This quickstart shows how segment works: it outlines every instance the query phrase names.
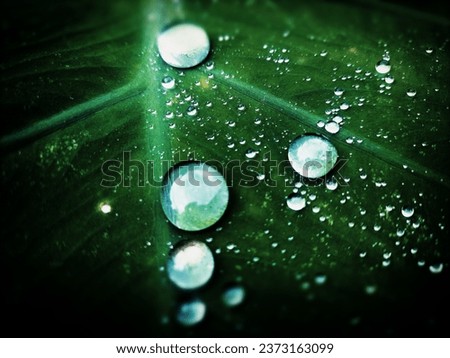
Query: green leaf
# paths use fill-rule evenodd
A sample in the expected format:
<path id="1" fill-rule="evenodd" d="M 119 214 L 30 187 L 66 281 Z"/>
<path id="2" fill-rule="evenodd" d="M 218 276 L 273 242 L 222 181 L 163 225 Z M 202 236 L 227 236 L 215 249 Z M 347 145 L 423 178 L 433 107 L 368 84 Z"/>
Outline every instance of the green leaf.
<path id="1" fill-rule="evenodd" d="M 115 1 L 8 4 L 3 16 L 1 78 L 3 124 L 0 130 L 2 200 L 5 208 L 1 221 L 1 255 L 4 305 L 10 312 L 4 321 L 10 336 L 256 336 L 447 336 L 449 261 L 449 107 L 448 18 L 440 16 L 438 7 L 423 10 L 380 2 L 194 1 Z M 189 158 L 208 162 L 224 174 L 230 186 L 230 205 L 219 223 L 201 232 L 181 232 L 167 221 L 160 205 L 161 179 L 170 166 Z M 333 173 L 340 185 L 333 191 L 316 182 L 294 187 L 301 180 L 287 162 L 287 150 L 293 139 L 308 132 L 325 136 L 335 145 L 342 160 Z M 204 64 L 181 72 L 163 63 L 156 49 L 156 36 L 163 27 L 176 21 L 191 21 L 203 27 L 211 38 L 212 51 Z M 168 279 L 165 266 L 171 246 L 185 238 L 206 241 L 215 256 L 215 272 L 209 284 L 194 292 L 181 292 Z M 179 302 L 195 296 L 207 303 L 206 320 L 188 329 L 175 320 Z M 238 282 L 247 290 L 244 304 L 231 310 L 222 303 L 222 295 L 228 284 Z M 316 124 L 330 119 L 332 108 L 345 119 L 338 134 L 332 135 Z M 298 213 L 287 208 L 286 199 L 295 189 L 307 198 L 307 206 Z M 374 67 L 388 53 L 395 81 L 389 85 Z M 119 164 L 120 185 L 108 185 L 107 166 Z M 160 84 L 165 75 L 176 79 L 175 89 L 165 90 Z M 404 205 L 415 209 L 410 218 L 401 215 Z M 195 116 L 187 115 L 189 105 L 198 105 Z M 248 149 L 259 152 L 252 160 L 245 155 Z M 341 96 L 333 94 L 336 86 L 345 90 Z M 101 211 L 104 204 L 111 205 L 109 214 Z M 406 94 L 411 88 L 417 92 L 413 98 Z"/>

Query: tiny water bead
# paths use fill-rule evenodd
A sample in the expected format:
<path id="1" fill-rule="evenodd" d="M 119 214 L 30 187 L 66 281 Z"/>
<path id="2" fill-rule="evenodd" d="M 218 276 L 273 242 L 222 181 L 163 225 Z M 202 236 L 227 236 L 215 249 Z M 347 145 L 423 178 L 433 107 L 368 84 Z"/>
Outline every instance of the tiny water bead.
<path id="1" fill-rule="evenodd" d="M 185 326 L 191 326 L 199 323 L 203 320 L 206 313 L 206 306 L 204 302 L 198 299 L 194 299 L 194 300 L 182 303 L 179 307 L 176 316 L 177 321 L 181 324 Z"/>
<path id="2" fill-rule="evenodd" d="M 204 163 L 196 162 L 187 162 L 176 166 L 169 170 L 164 179 L 161 197 L 162 208 L 169 221 L 178 228 L 187 231 L 196 231 L 205 229 L 216 223 L 222 216 L 226 209 L 229 199 L 229 191 L 224 177 L 214 168 Z"/>
<path id="3" fill-rule="evenodd" d="M 306 205 L 306 199 L 300 195 L 298 194 L 292 194 L 290 195 L 289 195 L 286 201 L 287 205 L 291 210 L 298 211 L 303 209 Z"/>
<path id="4" fill-rule="evenodd" d="M 175 86 L 175 79 L 170 76 L 164 76 L 161 82 L 162 87 L 165 89 L 173 89 Z"/>
<path id="5" fill-rule="evenodd" d="M 158 35 L 157 44 L 158 50 L 160 55 L 165 62 L 170 65 L 177 68 L 188 68 L 193 67 L 201 63 L 207 56 L 210 50 L 210 41 L 204 29 L 197 25 L 188 23 L 180 23 L 165 29 Z"/>
<path id="6" fill-rule="evenodd" d="M 338 157 L 337 151 L 333 144 L 324 137 L 317 135 L 311 135 L 307 134 L 296 138 L 291 144 L 288 151 L 288 158 L 294 170 L 304 177 L 313 179 L 321 177 L 327 174 L 336 164 Z"/>
<path id="7" fill-rule="evenodd" d="M 184 241 L 180 243 L 170 252 L 167 264 L 167 272 L 170 280 L 181 289 L 196 289 L 206 284 L 213 274 L 214 268 L 214 258 L 212 253 L 208 246 L 202 242 L 194 240 L 190 241 Z"/>
<path id="8" fill-rule="evenodd" d="M 431 273 L 436 274 L 441 273 L 443 270 L 443 264 L 441 263 L 437 263 L 439 264 L 434 264 L 429 266 L 429 269 Z"/>
<path id="9" fill-rule="evenodd" d="M 222 296 L 222 300 L 226 306 L 230 307 L 234 307 L 240 305 L 243 301 L 245 297 L 245 289 L 240 285 L 234 285 L 232 286 L 227 288 L 224 292 Z"/>
<path id="10" fill-rule="evenodd" d="M 390 72 L 391 68 L 391 66 L 389 60 L 387 60 L 383 59 L 383 60 L 378 61 L 375 67 L 376 71 L 380 74 L 385 74 Z"/>

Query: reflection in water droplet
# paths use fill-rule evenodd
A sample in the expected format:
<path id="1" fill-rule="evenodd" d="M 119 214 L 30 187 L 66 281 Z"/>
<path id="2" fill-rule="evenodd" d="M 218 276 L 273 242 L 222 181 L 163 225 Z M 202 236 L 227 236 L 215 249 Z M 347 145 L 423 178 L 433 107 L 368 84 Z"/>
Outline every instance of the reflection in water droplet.
<path id="1" fill-rule="evenodd" d="M 230 287 L 225 290 L 222 296 L 222 299 L 225 305 L 229 307 L 234 307 L 241 304 L 243 301 L 245 297 L 245 289 L 240 285 L 235 285 Z"/>
<path id="2" fill-rule="evenodd" d="M 376 71 L 381 74 L 385 74 L 389 72 L 391 70 L 391 66 L 389 61 L 383 59 L 378 62 L 375 67 Z"/>
<path id="3" fill-rule="evenodd" d="M 298 211 L 302 209 L 306 206 L 306 202 L 305 198 L 297 194 L 293 194 L 289 195 L 286 201 L 288 207 L 293 210 L 296 211 Z"/>
<path id="4" fill-rule="evenodd" d="M 191 326 L 197 324 L 202 321 L 206 313 L 206 306 L 204 302 L 198 299 L 194 299 L 196 300 L 189 301 L 181 304 L 178 309 L 176 317 L 179 323 L 185 326 Z"/>
<path id="5" fill-rule="evenodd" d="M 410 206 L 403 206 L 401 210 L 402 215 L 406 218 L 409 218 L 413 216 L 414 212 L 414 208 Z"/>
<path id="6" fill-rule="evenodd" d="M 169 170 L 164 179 L 164 183 L 161 195 L 161 202 L 164 213 L 172 224 L 181 229 L 188 231 L 195 231 L 204 229 L 216 223 L 224 213 L 228 203 L 229 197 L 228 187 L 224 178 L 217 170 L 207 164 L 196 162 L 190 162 L 177 165 Z"/>
<path id="7" fill-rule="evenodd" d="M 183 289 L 194 289 L 203 286 L 212 276 L 214 269 L 214 259 L 212 253 L 206 244 L 199 241 L 193 240 L 191 241 L 184 241 L 180 243 L 170 252 L 167 264 L 167 272 L 170 280 L 179 287 Z"/>
<path id="8" fill-rule="evenodd" d="M 183 23 L 172 26 L 164 30 L 158 35 L 157 44 L 160 55 L 165 62 L 170 65 L 177 68 L 188 68 L 193 67 L 201 63 L 208 55 L 210 48 L 210 41 L 204 29 L 194 24 Z"/>
<path id="9" fill-rule="evenodd" d="M 164 89 L 173 89 L 175 86 L 175 79 L 170 76 L 165 76 L 162 80 L 161 84 Z"/>
<path id="10" fill-rule="evenodd" d="M 430 265 L 429 268 L 430 272 L 435 274 L 440 273 L 443 271 L 443 264 L 441 263 L 437 263 L 439 264 Z"/>
<path id="11" fill-rule="evenodd" d="M 324 176 L 333 168 L 337 161 L 338 157 L 337 151 L 333 144 L 323 137 L 315 135 L 305 135 L 296 138 L 291 144 L 288 151 L 288 158 L 294 170 L 303 176 L 309 178 L 318 178 Z"/>

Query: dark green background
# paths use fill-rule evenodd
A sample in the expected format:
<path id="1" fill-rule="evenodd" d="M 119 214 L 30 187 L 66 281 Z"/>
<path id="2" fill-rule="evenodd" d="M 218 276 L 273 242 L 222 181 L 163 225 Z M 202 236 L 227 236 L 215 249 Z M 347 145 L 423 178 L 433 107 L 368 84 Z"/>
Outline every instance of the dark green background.
<path id="1" fill-rule="evenodd" d="M 296 337 L 301 336 L 448 337 L 449 239 L 448 213 L 449 195 L 449 18 L 438 2 L 424 2 L 419 6 L 371 1 L 326 2 L 292 1 L 187 1 L 177 4 L 167 1 L 112 1 L 8 2 L 1 14 L 2 52 L 0 67 L 2 114 L 0 133 L 2 204 L 0 244 L 2 336 L 11 337 L 146 337 L 217 336 Z M 351 181 L 332 192 L 321 186 L 304 186 L 305 194 L 318 196 L 301 212 L 288 210 L 285 201 L 297 176 L 289 167 L 285 174 L 265 171 L 276 181 L 277 188 L 262 183 L 252 188 L 238 186 L 241 175 L 222 168 L 232 188 L 229 209 L 218 224 L 200 233 L 181 232 L 168 223 L 161 209 L 158 187 L 138 187 L 137 174 L 132 172 L 131 187 L 101 188 L 103 161 L 122 158 L 123 151 L 131 151 L 132 159 L 154 161 L 156 177 L 163 175 L 162 161 L 191 158 L 222 163 L 237 159 L 244 161 L 247 148 L 259 149 L 258 161 L 269 151 L 273 160 L 287 160 L 287 147 L 296 136 L 309 132 L 327 135 L 347 162 L 338 173 Z M 161 62 L 154 42 L 159 29 L 175 20 L 191 20 L 203 26 L 211 38 L 213 71 L 202 65 L 181 73 Z M 214 277 L 203 289 L 192 293 L 181 292 L 168 281 L 164 268 L 170 244 L 183 239 L 210 239 L 216 262 Z M 207 316 L 199 326 L 187 328 L 178 325 L 174 317 L 178 303 L 190 297 L 201 297 L 208 306 Z M 333 137 L 315 125 L 318 119 L 328 119 L 324 112 L 344 101 L 350 103 L 342 130 Z M 240 281 L 248 293 L 244 304 L 234 309 L 225 308 L 220 298 L 225 286 Z M 383 81 L 373 68 L 386 49 L 390 52 L 394 82 L 390 91 L 378 92 Z M 178 80 L 175 90 L 164 92 L 159 82 L 167 74 Z M 199 102 L 197 117 L 186 116 L 189 101 L 179 102 L 188 95 Z M 271 49 L 290 62 L 281 64 L 265 60 Z M 413 205 L 416 214 L 408 222 L 401 214 L 402 205 Z M 114 211 L 105 216 L 98 210 L 102 202 L 110 203 Z M 432 275 L 428 266 L 443 263 L 443 272 Z M 164 119 L 167 110 L 183 113 L 182 118 Z M 342 100 L 332 94 L 336 86 L 346 89 Z M 383 253 L 391 252 L 390 265 L 383 268 Z M 316 285 L 315 276 L 325 274 L 325 284 Z M 405 96 L 410 87 L 418 91 L 415 98 Z M 376 286 L 375 294 L 366 294 L 367 286 Z M 406 230 L 401 238 L 395 236 L 398 228 Z M 346 144 L 346 138 L 355 136 L 354 144 Z M 232 242 L 240 252 L 225 248 Z M 361 180 L 360 168 L 369 176 Z M 166 106 L 169 97 L 175 104 Z"/>

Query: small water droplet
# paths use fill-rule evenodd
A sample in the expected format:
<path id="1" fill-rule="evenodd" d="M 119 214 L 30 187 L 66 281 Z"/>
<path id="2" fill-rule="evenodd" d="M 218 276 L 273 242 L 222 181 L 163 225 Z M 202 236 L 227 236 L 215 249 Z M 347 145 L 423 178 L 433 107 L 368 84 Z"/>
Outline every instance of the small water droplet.
<path id="1" fill-rule="evenodd" d="M 232 286 L 227 288 L 224 292 L 222 296 L 222 299 L 225 305 L 229 307 L 234 307 L 240 305 L 243 301 L 245 297 L 245 289 L 240 285 L 234 285 Z"/>
<path id="2" fill-rule="evenodd" d="M 414 208 L 410 206 L 403 206 L 401 210 L 402 215 L 406 218 L 409 218 L 413 216 L 414 212 Z"/>
<path id="3" fill-rule="evenodd" d="M 425 50 L 427 54 L 429 54 L 433 53 L 433 48 L 429 47 L 427 48 L 425 49 L 427 50 Z"/>
<path id="4" fill-rule="evenodd" d="M 213 61 L 210 61 L 206 62 L 206 69 L 209 70 L 213 70 L 214 68 L 214 63 Z"/>
<path id="5" fill-rule="evenodd" d="M 323 274 L 319 274 L 315 276 L 314 281 L 317 285 L 321 285 L 325 283 L 327 279 L 327 276 Z"/>
<path id="6" fill-rule="evenodd" d="M 177 165 L 167 172 L 161 194 L 161 201 L 163 210 L 170 222 L 177 227 L 183 230 L 190 231 L 196 231 L 204 229 L 213 225 L 221 218 L 228 204 L 229 196 L 228 188 L 224 177 L 214 168 L 206 164 L 197 162 L 190 162 Z"/>
<path id="7" fill-rule="evenodd" d="M 339 132 L 340 128 L 339 124 L 333 121 L 330 121 L 325 124 L 325 130 L 330 133 L 333 134 Z"/>
<path id="8" fill-rule="evenodd" d="M 359 253 L 359 257 L 362 258 L 366 257 L 367 253 L 366 251 L 363 251 Z"/>
<path id="9" fill-rule="evenodd" d="M 342 110 L 346 110 L 350 108 L 350 105 L 347 103 L 345 102 L 341 104 L 339 108 Z"/>
<path id="10" fill-rule="evenodd" d="M 290 145 L 288 152 L 288 157 L 293 169 L 301 175 L 307 178 L 318 178 L 324 176 L 333 168 L 337 161 L 338 157 L 337 151 L 333 144 L 323 137 L 316 135 L 305 135 L 296 138 Z"/>
<path id="11" fill-rule="evenodd" d="M 245 153 L 245 156 L 250 159 L 256 158 L 255 157 L 258 153 L 259 152 L 253 149 L 247 149 Z"/>
<path id="12" fill-rule="evenodd" d="M 385 76 L 384 80 L 386 84 L 391 84 L 395 81 L 393 76 L 389 75 Z"/>
<path id="13" fill-rule="evenodd" d="M 344 91 L 342 88 L 337 87 L 337 88 L 334 89 L 334 93 L 336 96 L 340 96 L 343 95 Z"/>
<path id="14" fill-rule="evenodd" d="M 429 267 L 430 272 L 435 274 L 440 273 L 443 271 L 443 263 L 439 263 L 431 265 Z"/>
<path id="15" fill-rule="evenodd" d="M 376 71 L 381 74 L 385 74 L 389 72 L 391 70 L 391 66 L 389 60 L 387 60 L 383 59 L 383 60 L 378 61 L 375 67 Z"/>
<path id="16" fill-rule="evenodd" d="M 182 303 L 179 307 L 176 316 L 177 321 L 181 324 L 185 326 L 192 326 L 199 323 L 203 320 L 206 313 L 206 306 L 204 302 L 198 299 L 194 299 L 194 300 Z"/>
<path id="17" fill-rule="evenodd" d="M 199 241 L 194 240 L 190 241 L 183 241 L 179 243 L 171 250 L 167 264 L 167 271 L 169 278 L 174 284 L 183 289 L 194 289 L 202 286 L 207 283 L 213 274 L 214 266 L 214 258 L 210 250 L 207 245 Z"/>
<path id="18" fill-rule="evenodd" d="M 196 25 L 187 23 L 183 23 L 181 24 L 177 24 L 162 31 L 158 36 L 157 45 L 161 58 L 168 64 L 177 68 L 188 68 L 193 67 L 201 63 L 208 55 L 210 48 L 210 41 L 204 29 Z"/>
<path id="19" fill-rule="evenodd" d="M 325 184 L 327 189 L 332 191 L 337 189 L 338 185 L 338 183 L 334 176 L 330 178 L 328 178 L 326 179 Z"/>
<path id="20" fill-rule="evenodd" d="M 189 106 L 187 110 L 187 114 L 190 116 L 194 116 L 197 115 L 198 112 L 196 107 L 194 106 Z"/>
<path id="21" fill-rule="evenodd" d="M 365 294 L 372 295 L 377 291 L 377 287 L 374 285 L 368 285 L 365 287 L 365 291 L 367 293 Z"/>
<path id="22" fill-rule="evenodd" d="M 238 109 L 239 111 L 243 111 L 247 108 L 246 107 L 244 104 L 238 104 L 237 110 Z"/>
<path id="23" fill-rule="evenodd" d="M 288 207 L 293 210 L 296 211 L 302 210 L 306 205 L 306 199 L 300 195 L 296 194 L 292 194 L 290 195 L 289 195 L 286 201 Z"/>
<path id="24" fill-rule="evenodd" d="M 175 79 L 170 76 L 164 76 L 161 82 L 162 87 L 165 89 L 173 89 L 175 86 Z"/>
<path id="25" fill-rule="evenodd" d="M 323 57 L 327 56 L 328 52 L 326 50 L 322 50 L 320 54 L 321 57 Z"/>
<path id="26" fill-rule="evenodd" d="M 104 204 L 100 204 L 100 211 L 104 214 L 109 214 L 112 210 L 112 209 L 111 205 L 107 203 L 102 203 Z"/>
<path id="27" fill-rule="evenodd" d="M 416 96 L 417 93 L 416 90 L 412 89 L 408 89 L 406 93 L 408 97 L 412 98 Z"/>
<path id="28" fill-rule="evenodd" d="M 342 117 L 337 115 L 338 116 L 334 116 L 332 119 L 332 121 L 333 121 L 339 124 L 340 123 L 344 120 L 343 119 Z"/>

